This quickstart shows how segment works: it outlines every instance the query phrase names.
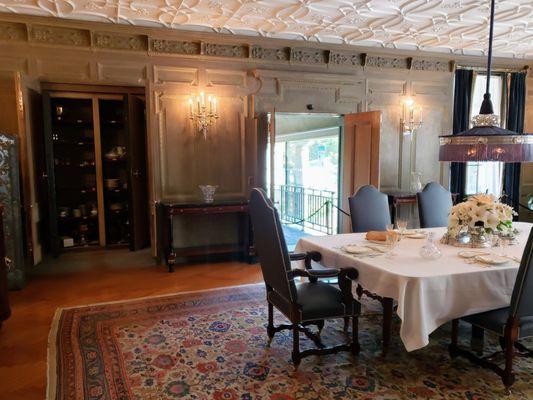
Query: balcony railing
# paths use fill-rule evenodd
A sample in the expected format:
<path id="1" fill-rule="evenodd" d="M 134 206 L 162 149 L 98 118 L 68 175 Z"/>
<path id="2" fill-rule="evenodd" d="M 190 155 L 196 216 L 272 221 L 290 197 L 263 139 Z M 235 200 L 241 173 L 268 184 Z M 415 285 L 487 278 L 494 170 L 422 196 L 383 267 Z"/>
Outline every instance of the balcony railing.
<path id="1" fill-rule="evenodd" d="M 333 234 L 336 230 L 337 224 L 336 215 L 337 193 L 332 191 L 315 189 L 292 185 L 283 185 L 278 188 L 275 198 L 282 223 L 296 224 L 309 229 L 328 234 Z"/>

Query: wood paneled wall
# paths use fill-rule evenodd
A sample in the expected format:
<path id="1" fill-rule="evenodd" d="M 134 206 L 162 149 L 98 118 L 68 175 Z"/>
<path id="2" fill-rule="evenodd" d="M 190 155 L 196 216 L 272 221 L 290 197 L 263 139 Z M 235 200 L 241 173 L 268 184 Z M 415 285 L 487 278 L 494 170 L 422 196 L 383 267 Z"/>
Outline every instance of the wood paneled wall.
<path id="1" fill-rule="evenodd" d="M 141 86 L 146 88 L 147 107 L 150 208 L 158 200 L 188 201 L 199 198 L 198 184 L 219 184 L 218 196 L 226 198 L 246 197 L 251 187 L 261 181 L 257 161 L 265 128 L 263 114 L 276 110 L 286 112 L 308 112 L 308 105 L 312 103 L 313 112 L 347 113 L 379 110 L 382 114 L 380 166 L 382 188 L 406 188 L 408 174 L 401 160 L 400 100 L 403 95 L 412 95 L 424 109 L 425 121 L 418 135 L 417 169 L 426 181 L 436 180 L 448 185 L 448 166 L 437 161 L 439 135 L 450 133 L 454 61 L 478 66 L 485 60 L 417 52 L 413 53 L 380 49 L 371 50 L 354 47 L 213 34 L 62 20 L 40 17 L 28 17 L 3 14 L 0 18 L 0 71 L 18 71 L 31 82 L 39 81 Z M 214 94 L 220 99 L 220 119 L 205 139 L 193 129 L 188 118 L 187 97 L 201 90 Z M 524 65 L 524 61 L 496 60 L 496 66 Z"/>

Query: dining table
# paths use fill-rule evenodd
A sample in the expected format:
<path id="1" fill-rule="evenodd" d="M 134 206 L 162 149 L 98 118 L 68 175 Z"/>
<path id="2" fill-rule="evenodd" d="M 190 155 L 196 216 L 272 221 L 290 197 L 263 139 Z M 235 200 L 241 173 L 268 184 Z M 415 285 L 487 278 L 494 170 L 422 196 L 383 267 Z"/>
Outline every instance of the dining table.
<path id="1" fill-rule="evenodd" d="M 365 233 L 352 233 L 323 236 L 308 236 L 300 238 L 295 247 L 296 253 L 319 252 L 321 256 L 320 264 L 328 268 L 355 267 L 359 273 L 358 280 L 354 285 L 354 290 L 360 297 L 363 293 L 383 301 L 384 307 L 384 336 L 390 328 L 390 319 L 393 308 L 393 301 L 397 306 L 395 310 L 401 322 L 400 337 L 407 351 L 413 351 L 424 347 L 429 344 L 429 337 L 432 332 L 447 322 L 467 315 L 504 307 L 509 305 L 520 262 L 528 236 L 533 224 L 515 221 L 514 226 L 518 232 L 514 243 L 504 248 L 498 247 L 478 249 L 465 248 L 439 243 L 446 232 L 447 228 L 432 228 L 420 230 L 421 235 L 413 235 L 414 239 L 404 235 L 391 254 L 378 248 L 365 239 Z M 426 236 L 432 232 L 442 257 L 435 259 L 428 259 L 421 256 L 420 251 L 427 241 Z M 474 251 L 478 253 L 499 256 L 504 255 L 507 262 L 495 265 L 479 261 L 479 257 L 467 258 Z M 370 246 L 369 253 L 355 254 L 345 251 L 350 246 Z"/>

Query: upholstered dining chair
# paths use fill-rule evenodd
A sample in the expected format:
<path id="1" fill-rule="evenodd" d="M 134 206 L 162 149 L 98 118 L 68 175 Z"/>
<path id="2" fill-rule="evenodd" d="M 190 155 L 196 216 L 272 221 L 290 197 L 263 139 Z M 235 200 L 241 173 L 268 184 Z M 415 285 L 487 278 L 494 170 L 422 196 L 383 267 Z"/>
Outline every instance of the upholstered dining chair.
<path id="1" fill-rule="evenodd" d="M 322 355 L 346 350 L 358 355 L 360 348 L 358 340 L 358 317 L 361 309 L 360 304 L 352 295 L 352 283 L 358 276 L 358 272 L 353 268 L 331 269 L 312 269 L 311 260 L 320 261 L 320 255 L 316 253 L 290 255 L 288 251 L 277 211 L 262 189 L 254 188 L 251 193 L 249 209 L 254 233 L 254 242 L 258 254 L 267 294 L 268 312 L 268 322 L 267 331 L 270 341 L 278 331 L 291 328 L 293 335 L 293 343 L 292 360 L 296 368 L 303 357 L 310 355 Z M 352 318 L 352 338 L 350 343 L 326 348 L 319 337 L 324 324 L 325 319 Z M 316 348 L 300 351 L 299 344 L 299 335 L 301 331 L 314 342 Z M 291 323 L 274 326 L 274 307 L 280 311 Z M 305 269 L 291 269 L 291 260 L 305 260 Z M 319 278 L 331 278 L 337 276 L 339 288 L 319 280 Z M 309 282 L 296 283 L 294 277 L 308 277 Z M 309 329 L 308 325 L 315 325 L 319 328 L 317 334 Z"/>
<path id="2" fill-rule="evenodd" d="M 430 182 L 424 187 L 423 191 L 417 193 L 417 198 L 420 224 L 420 228 L 445 227 L 448 223 L 448 216 L 453 203 L 452 198 L 452 194 L 437 182 Z"/>
<path id="3" fill-rule="evenodd" d="M 463 356 L 475 363 L 492 370 L 500 376 L 505 387 L 509 390 L 515 380 L 515 376 L 513 372 L 513 361 L 516 348 L 522 356 L 533 357 L 533 352 L 517 341 L 533 336 L 533 228 L 532 228 L 524 251 L 511 297 L 510 306 L 502 308 L 470 315 L 460 319 L 482 329 L 492 331 L 500 337 L 500 343 L 505 355 L 505 365 L 504 369 L 489 360 L 495 355 L 482 358 L 458 346 L 458 339 L 459 319 L 454 320 L 452 324 L 452 338 L 449 350 L 451 357 Z"/>
<path id="4" fill-rule="evenodd" d="M 373 185 L 367 185 L 360 188 L 354 196 L 348 198 L 352 224 L 352 228 L 353 232 L 384 231 L 386 230 L 386 226 L 391 223 L 391 218 L 389 205 L 387 195 L 378 191 Z"/>

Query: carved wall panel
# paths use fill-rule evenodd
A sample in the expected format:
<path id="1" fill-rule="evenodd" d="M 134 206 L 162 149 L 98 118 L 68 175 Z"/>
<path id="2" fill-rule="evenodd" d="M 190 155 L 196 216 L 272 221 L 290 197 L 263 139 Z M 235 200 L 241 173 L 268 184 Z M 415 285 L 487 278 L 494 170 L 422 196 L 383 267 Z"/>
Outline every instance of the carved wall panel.
<path id="1" fill-rule="evenodd" d="M 291 62 L 310 64 L 327 64 L 329 57 L 329 50 L 316 49 L 302 48 L 292 48 L 291 51 L 290 58 Z"/>
<path id="2" fill-rule="evenodd" d="M 153 67 L 154 75 L 154 82 L 157 84 L 171 83 L 180 84 L 185 84 L 189 85 L 194 86 L 198 85 L 199 77 L 199 68 L 191 68 L 179 67 L 156 65 Z"/>
<path id="3" fill-rule="evenodd" d="M 257 45 L 251 46 L 251 57 L 255 59 L 263 60 L 268 61 L 290 61 L 290 47 L 268 48 Z"/>
<path id="4" fill-rule="evenodd" d="M 432 71 L 449 72 L 453 71 L 453 63 L 449 61 L 427 59 L 417 58 L 413 58 L 411 62 L 411 69 L 421 71 Z"/>
<path id="5" fill-rule="evenodd" d="M 26 58 L 21 57 L 17 57 L 1 56 L 0 59 L 0 70 L 5 71 L 20 71 L 24 73 L 28 73 L 28 63 Z"/>
<path id="6" fill-rule="evenodd" d="M 207 86 L 227 86 L 239 88 L 243 89 L 246 85 L 247 81 L 247 72 L 245 71 L 226 70 L 216 69 L 207 69 L 206 72 L 207 82 Z"/>
<path id="7" fill-rule="evenodd" d="M 402 151 L 401 147 L 400 124 L 401 111 L 400 100 L 405 91 L 407 83 L 405 80 L 393 79 L 382 77 L 381 79 L 375 78 L 368 79 L 367 84 L 367 93 L 368 111 L 382 111 L 382 122 L 380 144 L 380 175 L 381 187 L 384 189 L 396 189 L 400 187 L 402 178 L 400 168 L 403 163 L 401 156 Z"/>
<path id="8" fill-rule="evenodd" d="M 26 25 L 21 23 L 16 23 L 0 21 L 0 40 L 5 40 L 22 41 L 27 40 L 27 34 Z"/>
<path id="9" fill-rule="evenodd" d="M 331 51 L 329 54 L 329 64 L 332 66 L 350 66 L 354 67 L 362 65 L 362 55 L 358 53 Z"/>
<path id="10" fill-rule="evenodd" d="M 202 54 L 219 57 L 240 58 L 244 58 L 248 57 L 248 46 L 244 45 L 229 45 L 213 43 L 203 43 L 203 49 Z"/>
<path id="11" fill-rule="evenodd" d="M 147 69 L 146 65 L 141 64 L 118 62 L 98 62 L 97 67 L 98 79 L 102 81 L 115 82 L 118 84 L 128 84 L 139 85 L 144 83 L 147 77 Z"/>
<path id="12" fill-rule="evenodd" d="M 166 200 L 185 201 L 195 201 L 200 199 L 199 184 L 210 184 L 219 186 L 217 193 L 221 198 L 239 198 L 246 197 L 249 189 L 247 183 L 249 172 L 246 167 L 246 145 L 244 121 L 244 113 L 246 109 L 246 97 L 219 97 L 220 117 L 215 126 L 210 128 L 206 138 L 193 127 L 186 111 L 188 94 L 169 94 L 161 93 L 156 96 L 157 107 L 156 111 L 159 124 L 159 140 L 161 156 L 160 164 L 162 185 L 162 198 Z"/>
<path id="13" fill-rule="evenodd" d="M 399 69 L 409 69 L 411 65 L 410 62 L 410 58 L 402 57 L 397 57 L 377 55 L 371 55 L 365 54 L 363 57 L 363 65 L 366 67 L 384 68 Z"/>
<path id="14" fill-rule="evenodd" d="M 113 32 L 93 32 L 92 37 L 94 46 L 99 48 L 113 50 L 122 50 L 145 51 L 148 49 L 148 39 L 145 35 L 121 34 Z"/>
<path id="15" fill-rule="evenodd" d="M 176 40 L 156 39 L 149 39 L 149 48 L 152 52 L 161 53 L 177 54 L 188 55 L 199 55 L 201 51 L 201 46 L 200 42 L 180 41 Z"/>
<path id="16" fill-rule="evenodd" d="M 38 76 L 43 79 L 65 81 L 87 81 L 91 79 L 91 66 L 89 61 L 65 59 L 38 59 L 36 62 Z"/>
<path id="17" fill-rule="evenodd" d="M 87 47 L 91 45 L 90 33 L 88 30 L 69 28 L 41 25 L 30 25 L 30 41 L 36 43 L 58 45 L 66 45 L 80 47 Z"/>

